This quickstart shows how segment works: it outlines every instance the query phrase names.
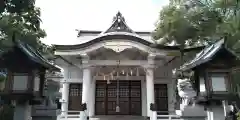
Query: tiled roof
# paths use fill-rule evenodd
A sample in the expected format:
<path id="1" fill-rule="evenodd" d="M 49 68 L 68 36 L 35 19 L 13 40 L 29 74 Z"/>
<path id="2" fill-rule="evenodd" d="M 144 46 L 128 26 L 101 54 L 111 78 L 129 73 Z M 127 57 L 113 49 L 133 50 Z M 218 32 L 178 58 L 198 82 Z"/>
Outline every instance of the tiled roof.
<path id="1" fill-rule="evenodd" d="M 34 62 L 35 62 L 43 66 L 48 69 L 57 70 L 55 71 L 60 71 L 60 69 L 52 64 L 45 58 L 43 56 L 40 52 L 34 49 L 30 46 L 29 45 L 18 40 L 19 41 L 15 41 L 16 47 L 17 47 L 21 50 L 26 54 L 28 58 Z"/>
<path id="2" fill-rule="evenodd" d="M 120 39 L 132 40 L 133 41 L 139 42 L 145 45 L 149 46 L 155 44 L 153 40 L 152 39 L 148 40 L 147 40 L 142 37 L 136 32 L 131 29 L 126 23 L 125 19 L 121 13 L 119 12 L 114 16 L 113 21 L 109 28 L 104 31 L 103 31 L 93 38 L 92 38 L 86 42 L 80 43 L 81 44 L 69 45 L 54 45 L 57 51 L 58 50 L 72 50 L 87 47 L 98 42 L 105 41 L 105 40 Z M 150 34 L 150 32 L 143 32 L 141 33 L 146 33 Z M 165 46 L 161 46 L 161 48 L 166 48 Z M 96 31 L 93 33 L 97 33 Z M 166 46 L 169 48 L 171 47 Z M 175 48 L 174 46 L 173 48 Z"/>
<path id="3" fill-rule="evenodd" d="M 207 47 L 201 51 L 197 54 L 196 55 L 193 59 L 183 64 L 180 68 L 181 71 L 184 71 L 189 70 L 194 68 L 211 60 L 212 60 L 213 56 L 222 49 L 225 49 L 230 53 L 237 57 L 233 52 L 226 48 L 224 44 L 224 40 L 220 40 L 214 44 L 211 45 Z"/>

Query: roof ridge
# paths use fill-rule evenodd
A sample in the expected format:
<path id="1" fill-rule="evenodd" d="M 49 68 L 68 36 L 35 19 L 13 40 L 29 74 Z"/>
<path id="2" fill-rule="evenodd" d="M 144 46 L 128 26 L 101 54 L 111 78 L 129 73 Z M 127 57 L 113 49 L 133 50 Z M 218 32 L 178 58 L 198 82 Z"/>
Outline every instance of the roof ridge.
<path id="1" fill-rule="evenodd" d="M 125 19 L 119 11 L 118 11 L 116 15 L 113 17 L 113 21 L 110 27 L 106 30 L 100 33 L 101 34 L 112 32 L 120 32 L 118 31 L 123 32 L 127 32 L 137 34 L 126 24 Z"/>

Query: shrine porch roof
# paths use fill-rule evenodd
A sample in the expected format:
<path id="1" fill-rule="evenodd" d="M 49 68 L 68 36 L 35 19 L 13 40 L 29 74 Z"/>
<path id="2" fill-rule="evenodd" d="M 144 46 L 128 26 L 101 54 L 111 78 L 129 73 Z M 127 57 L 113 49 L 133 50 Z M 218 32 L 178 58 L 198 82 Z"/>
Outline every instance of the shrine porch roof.
<path id="1" fill-rule="evenodd" d="M 153 39 L 148 40 L 143 38 L 141 35 L 142 34 L 149 34 L 151 37 L 151 32 L 137 32 L 132 30 L 126 23 L 125 19 L 121 13 L 119 12 L 113 17 L 113 21 L 109 28 L 103 31 L 79 31 L 78 36 L 82 33 L 96 34 L 96 36 L 92 38 L 87 38 L 90 40 L 87 40 L 79 44 L 67 45 L 56 45 L 58 44 L 53 45 L 56 51 L 70 51 L 88 48 L 93 45 L 102 42 L 111 41 L 126 40 L 136 43 L 140 43 L 142 45 L 146 46 L 150 48 L 153 48 L 157 50 L 180 50 L 180 46 L 178 45 L 171 46 L 169 45 L 157 44 L 156 41 L 152 40 Z M 188 51 L 196 48 L 187 48 L 183 50 L 186 51 Z M 198 49 L 202 49 L 202 46 L 198 47 L 197 48 Z"/>
<path id="2" fill-rule="evenodd" d="M 52 45 L 54 46 L 56 50 L 72 50 L 84 48 L 88 47 L 96 43 L 102 42 L 105 41 L 111 41 L 119 39 L 125 40 L 129 40 L 135 42 L 137 42 L 150 47 L 159 49 L 174 50 L 178 50 L 179 48 L 179 46 L 174 46 L 160 45 L 153 42 L 150 42 L 142 38 L 138 35 L 133 33 L 125 32 L 108 32 L 110 33 L 106 33 L 98 35 L 97 37 L 84 43 L 72 45 Z"/>

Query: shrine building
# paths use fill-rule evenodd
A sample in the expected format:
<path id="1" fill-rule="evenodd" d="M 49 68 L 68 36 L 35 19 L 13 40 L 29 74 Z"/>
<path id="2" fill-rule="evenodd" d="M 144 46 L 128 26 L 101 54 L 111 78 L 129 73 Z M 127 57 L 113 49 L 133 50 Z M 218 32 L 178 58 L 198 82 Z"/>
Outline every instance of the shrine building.
<path id="1" fill-rule="evenodd" d="M 62 106 L 61 110 L 64 115 L 70 115 L 81 111 L 81 104 L 85 102 L 87 106 L 86 115 L 90 117 L 101 115 L 107 116 L 114 115 L 121 115 L 136 116 L 151 117 L 152 113 L 150 109 L 150 104 L 155 103 L 158 114 L 166 114 L 170 115 L 175 113 L 174 103 L 176 102 L 175 91 L 175 81 L 172 75 L 172 69 L 179 65 L 179 59 L 170 54 L 179 50 L 179 46 L 170 46 L 157 44 L 151 36 L 151 32 L 145 31 L 135 31 L 130 28 L 121 13 L 119 11 L 114 17 L 111 25 L 108 29 L 101 31 L 79 30 L 77 38 L 79 40 L 79 44 L 69 45 L 55 45 L 56 64 L 64 69 L 64 78 L 61 82 L 62 86 L 61 90 L 62 96 Z"/>

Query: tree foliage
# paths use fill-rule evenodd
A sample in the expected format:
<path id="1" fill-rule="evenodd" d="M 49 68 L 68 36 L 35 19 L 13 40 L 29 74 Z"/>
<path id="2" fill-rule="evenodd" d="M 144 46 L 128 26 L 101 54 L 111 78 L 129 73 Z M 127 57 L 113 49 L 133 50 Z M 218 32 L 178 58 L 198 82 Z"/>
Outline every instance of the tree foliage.
<path id="1" fill-rule="evenodd" d="M 12 13 L 20 13 L 26 11 L 30 10 L 28 9 L 32 9 L 36 6 L 34 6 L 35 4 L 35 0 L 1 0 L 0 12 L 2 13 L 3 12 L 7 12 L 5 11 Z"/>
<path id="2" fill-rule="evenodd" d="M 203 44 L 208 44 L 220 39 L 224 37 L 227 41 L 228 45 L 232 48 L 237 49 L 239 45 L 238 44 L 239 39 L 240 35 L 240 9 L 239 11 L 240 6 L 240 2 L 237 0 L 171 0 L 169 5 L 166 6 L 161 10 L 158 22 L 157 22 L 155 30 L 153 36 L 156 39 L 161 39 L 163 43 L 167 43 L 172 41 L 176 41 L 178 43 L 182 45 L 189 46 Z"/>
<path id="3" fill-rule="evenodd" d="M 11 40 L 13 34 L 16 34 L 16 38 L 25 42 L 32 46 L 32 47 L 37 49 L 42 52 L 48 52 L 51 47 L 44 44 L 39 40 L 47 35 L 46 34 L 44 30 L 40 28 L 41 19 L 40 18 L 40 8 L 35 7 L 35 0 L 2 0 L 3 4 L 0 3 L 3 6 L 0 6 L 0 46 L 2 51 L 6 50 L 12 43 Z"/>
<path id="4" fill-rule="evenodd" d="M 12 38 L 13 34 L 15 34 L 17 39 L 21 40 L 26 43 L 30 45 L 34 48 L 39 50 L 40 52 L 44 53 L 48 53 L 51 48 L 51 47 L 44 44 L 39 40 L 47 35 L 46 34 L 44 30 L 40 28 L 41 19 L 40 18 L 40 9 L 36 7 L 35 6 L 35 0 L 0 0 L 0 51 L 6 51 L 12 44 Z M 1 104 L 0 107 L 0 119 L 3 120 L 12 120 L 14 111 L 13 106 L 10 105 L 12 104 Z M 1 73 L 0 78 L 0 82 L 3 82 L 5 79 L 5 75 L 4 77 Z"/>
<path id="5" fill-rule="evenodd" d="M 153 34 L 153 38 L 160 41 L 160 43 L 165 44 L 174 41 L 182 46 L 182 48 L 192 46 L 202 45 L 206 45 L 211 44 L 216 41 L 224 38 L 229 48 L 230 48 L 236 52 L 240 51 L 240 45 L 239 41 L 240 37 L 240 0 L 170 0 L 170 4 L 162 8 L 160 12 L 158 21 L 156 25 L 156 29 L 155 29 Z M 238 86 L 240 85 L 239 78 L 240 80 L 239 71 L 235 73 L 234 72 L 233 77 L 234 85 Z M 184 61 L 182 58 L 182 62 Z"/>

